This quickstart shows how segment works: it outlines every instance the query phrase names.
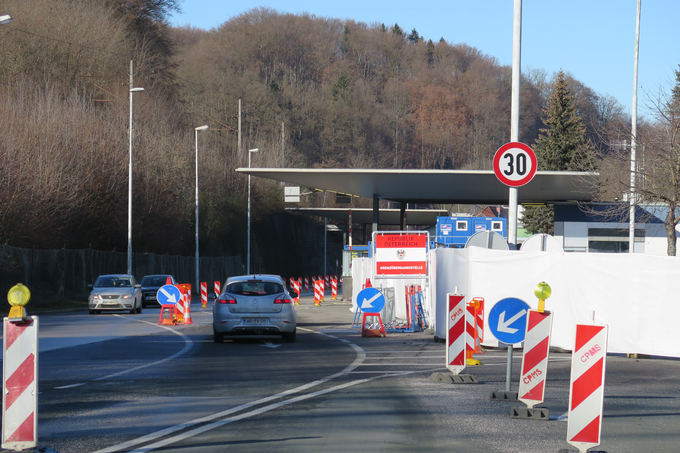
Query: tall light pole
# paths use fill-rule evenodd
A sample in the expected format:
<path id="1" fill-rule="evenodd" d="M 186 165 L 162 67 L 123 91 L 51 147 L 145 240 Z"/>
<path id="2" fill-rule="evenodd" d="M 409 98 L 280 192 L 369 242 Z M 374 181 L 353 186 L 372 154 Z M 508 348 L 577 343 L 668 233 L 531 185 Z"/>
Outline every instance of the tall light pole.
<path id="1" fill-rule="evenodd" d="M 248 178 L 248 213 L 247 215 L 248 219 L 247 232 L 247 270 L 246 274 L 250 274 L 250 248 L 251 242 L 250 238 L 251 228 L 251 177 L 249 173 Z M 252 154 L 257 152 L 260 150 L 257 148 L 249 150 L 249 157 L 248 168 L 251 169 L 251 158 Z"/>
<path id="2" fill-rule="evenodd" d="M 210 130 L 208 124 L 195 128 L 195 166 L 196 170 L 195 181 L 195 214 L 196 218 L 195 243 L 195 273 L 196 291 L 200 293 L 199 264 L 199 196 L 198 173 L 198 132 Z"/>
<path id="3" fill-rule="evenodd" d="M 132 181 L 133 177 L 132 164 L 132 154 L 133 132 L 133 93 L 145 91 L 143 87 L 136 87 L 134 88 L 130 88 L 130 113 L 129 118 L 130 122 L 129 127 L 129 166 L 128 189 L 128 240 L 127 263 L 127 274 L 132 274 Z"/>

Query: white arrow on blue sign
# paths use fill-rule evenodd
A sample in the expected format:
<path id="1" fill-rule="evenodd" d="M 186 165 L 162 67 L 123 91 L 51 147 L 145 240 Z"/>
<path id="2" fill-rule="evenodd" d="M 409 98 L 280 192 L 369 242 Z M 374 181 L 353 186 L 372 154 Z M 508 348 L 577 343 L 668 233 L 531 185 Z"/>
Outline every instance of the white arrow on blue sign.
<path id="1" fill-rule="evenodd" d="M 182 296 L 180 290 L 176 287 L 172 285 L 163 285 L 157 292 L 157 301 L 162 305 L 173 305 L 180 301 Z"/>
<path id="2" fill-rule="evenodd" d="M 385 297 L 378 289 L 370 287 L 360 291 L 357 297 L 357 303 L 360 310 L 365 313 L 378 313 L 384 308 L 385 302 Z"/>
<path id="3" fill-rule="evenodd" d="M 500 341 L 507 344 L 514 344 L 522 342 L 525 338 L 526 330 L 526 317 L 530 306 L 525 302 L 516 298 L 506 298 L 496 303 L 489 312 L 489 327 L 496 338 Z"/>

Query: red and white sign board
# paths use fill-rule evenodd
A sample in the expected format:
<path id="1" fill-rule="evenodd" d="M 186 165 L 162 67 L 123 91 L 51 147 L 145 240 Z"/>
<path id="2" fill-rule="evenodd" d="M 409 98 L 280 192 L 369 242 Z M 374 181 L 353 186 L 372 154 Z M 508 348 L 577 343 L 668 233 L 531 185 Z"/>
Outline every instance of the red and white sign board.
<path id="1" fill-rule="evenodd" d="M 572 358 L 567 437 L 567 442 L 584 452 L 591 448 L 600 444 L 604 390 L 604 384 L 608 335 L 608 325 L 576 325 L 576 338 Z"/>
<path id="2" fill-rule="evenodd" d="M 3 387 L 2 430 L 2 449 L 21 450 L 35 447 L 37 443 L 37 429 L 38 365 L 38 317 L 32 316 L 28 322 L 20 323 L 9 322 L 9 318 L 4 318 L 3 327 Z"/>
<path id="3" fill-rule="evenodd" d="M 530 408 L 544 401 L 545 382 L 547 374 L 549 349 L 553 315 L 547 311 L 541 313 L 536 310 L 529 310 L 527 316 L 527 325 L 524 343 L 524 352 L 521 369 L 522 373 L 519 384 L 518 399 Z"/>
<path id="4" fill-rule="evenodd" d="M 530 182 L 533 178 L 537 170 L 537 159 L 533 150 L 525 144 L 520 142 L 510 142 L 500 147 L 495 154 L 493 164 L 494 172 L 497 177 L 502 183 L 511 187 L 520 187 Z"/>
<path id="5" fill-rule="evenodd" d="M 375 232 L 373 236 L 375 271 L 376 278 L 423 278 L 428 276 L 427 256 L 429 237 L 429 233 L 399 232 Z"/>
<path id="6" fill-rule="evenodd" d="M 466 346 L 466 315 L 467 313 L 464 295 L 452 294 L 447 294 L 448 310 L 448 325 L 446 341 L 447 346 L 446 353 L 446 359 L 447 367 L 454 375 L 458 375 L 466 366 L 466 356 L 465 352 Z"/>

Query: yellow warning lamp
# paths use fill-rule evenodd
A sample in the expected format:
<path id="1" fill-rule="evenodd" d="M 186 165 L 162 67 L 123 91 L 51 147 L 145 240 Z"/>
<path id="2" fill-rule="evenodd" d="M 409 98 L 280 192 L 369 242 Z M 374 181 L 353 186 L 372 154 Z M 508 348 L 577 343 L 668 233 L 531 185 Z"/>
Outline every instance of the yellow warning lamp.
<path id="1" fill-rule="evenodd" d="M 24 306 L 29 302 L 31 294 L 29 289 L 25 286 L 21 284 L 17 284 L 10 289 L 8 293 L 8 301 L 12 308 L 11 308 L 8 316 L 12 321 L 27 320 L 27 315 Z"/>
<path id="2" fill-rule="evenodd" d="M 545 308 L 545 300 L 551 296 L 551 288 L 545 281 L 540 283 L 535 286 L 534 291 L 535 296 L 539 299 L 538 310 L 539 313 L 543 313 Z"/>

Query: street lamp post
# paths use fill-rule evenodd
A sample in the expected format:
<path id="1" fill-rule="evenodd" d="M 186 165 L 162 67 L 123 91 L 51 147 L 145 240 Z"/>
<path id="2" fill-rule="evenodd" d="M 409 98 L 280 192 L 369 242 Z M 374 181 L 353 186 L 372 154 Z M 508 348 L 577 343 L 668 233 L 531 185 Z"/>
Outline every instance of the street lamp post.
<path id="1" fill-rule="evenodd" d="M 208 125 L 206 125 L 195 128 L 195 165 L 196 169 L 195 184 L 195 214 L 196 218 L 195 243 L 195 273 L 196 291 L 200 292 L 199 265 L 199 197 L 198 174 L 198 132 L 210 130 Z"/>
<path id="2" fill-rule="evenodd" d="M 145 91 L 143 87 L 136 87 L 134 88 L 130 88 L 130 113 L 129 118 L 130 122 L 129 127 L 129 165 L 128 188 L 128 240 L 127 263 L 127 274 L 132 274 L 132 180 L 133 176 L 132 167 L 132 154 L 133 132 L 133 93 Z"/>
<path id="3" fill-rule="evenodd" d="M 247 274 L 250 274 L 250 249 L 251 241 L 250 237 L 251 229 L 251 177 L 249 173 L 248 178 L 248 211 L 247 218 L 248 216 L 247 235 Z M 251 169 L 251 159 L 252 153 L 255 153 L 259 151 L 259 148 L 249 149 L 249 157 L 248 168 Z"/>

